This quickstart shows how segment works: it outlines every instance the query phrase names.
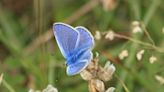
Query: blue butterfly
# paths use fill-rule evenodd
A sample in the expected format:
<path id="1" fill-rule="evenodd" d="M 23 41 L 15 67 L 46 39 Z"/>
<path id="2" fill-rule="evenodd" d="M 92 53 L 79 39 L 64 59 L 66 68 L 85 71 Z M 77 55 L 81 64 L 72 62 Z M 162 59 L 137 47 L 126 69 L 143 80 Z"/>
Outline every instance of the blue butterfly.
<path id="1" fill-rule="evenodd" d="M 94 46 L 94 39 L 90 32 L 84 27 L 80 26 L 75 27 L 75 28 L 67 24 L 58 22 L 59 23 L 54 23 L 53 28 L 53 30 L 57 43 L 62 54 L 66 60 L 67 70 L 67 74 L 70 75 L 74 75 L 79 73 L 87 67 L 87 66 L 91 61 L 93 57 L 92 50 L 92 49 Z"/>

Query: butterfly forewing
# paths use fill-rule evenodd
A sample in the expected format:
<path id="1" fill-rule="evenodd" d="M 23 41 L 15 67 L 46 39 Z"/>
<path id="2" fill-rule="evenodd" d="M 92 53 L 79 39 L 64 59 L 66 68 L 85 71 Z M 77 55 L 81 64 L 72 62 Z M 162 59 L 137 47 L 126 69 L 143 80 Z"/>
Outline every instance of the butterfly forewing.
<path id="1" fill-rule="evenodd" d="M 75 49 L 75 47 L 77 40 L 78 36 L 78 32 L 76 31 L 70 26 L 66 24 L 60 23 L 55 23 L 53 27 L 54 34 L 60 50 L 63 55 L 65 58 L 69 57 L 70 53 Z"/>

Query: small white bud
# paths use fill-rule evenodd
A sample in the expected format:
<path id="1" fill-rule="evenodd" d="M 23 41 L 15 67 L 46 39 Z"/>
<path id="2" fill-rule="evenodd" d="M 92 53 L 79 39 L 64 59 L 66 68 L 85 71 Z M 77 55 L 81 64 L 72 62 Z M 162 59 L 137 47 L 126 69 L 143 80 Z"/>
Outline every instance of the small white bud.
<path id="1" fill-rule="evenodd" d="M 57 88 L 53 87 L 52 85 L 48 85 L 47 88 L 43 89 L 43 92 L 58 92 Z"/>
<path id="2" fill-rule="evenodd" d="M 135 33 L 141 33 L 142 31 L 141 27 L 140 26 L 140 22 L 136 21 L 133 21 L 132 24 L 132 32 Z"/>
<path id="3" fill-rule="evenodd" d="M 137 26 L 133 28 L 132 31 L 134 33 L 142 33 L 142 31 L 141 27 Z"/>
<path id="4" fill-rule="evenodd" d="M 113 31 L 109 31 L 105 36 L 105 39 L 113 40 L 114 38 L 114 32 Z"/>
<path id="5" fill-rule="evenodd" d="M 126 50 L 125 50 L 121 51 L 121 52 L 118 57 L 119 57 L 120 60 L 122 60 L 128 56 L 128 51 Z"/>
<path id="6" fill-rule="evenodd" d="M 145 51 L 146 50 L 140 50 L 136 55 L 137 60 L 140 61 L 141 60 L 143 55 Z"/>
<path id="7" fill-rule="evenodd" d="M 164 26 L 162 29 L 162 33 L 164 34 Z"/>
<path id="8" fill-rule="evenodd" d="M 157 62 L 157 58 L 155 56 L 151 56 L 149 59 L 149 61 L 152 65 L 156 60 Z"/>
<path id="9" fill-rule="evenodd" d="M 101 33 L 98 31 L 96 31 L 95 38 L 96 40 L 100 40 L 101 38 Z"/>
<path id="10" fill-rule="evenodd" d="M 132 26 L 139 26 L 140 24 L 140 22 L 138 21 L 133 21 L 132 24 Z"/>
<path id="11" fill-rule="evenodd" d="M 108 88 L 105 92 L 114 92 L 115 90 L 115 88 L 113 87 Z"/>
<path id="12" fill-rule="evenodd" d="M 156 75 L 155 78 L 160 84 L 164 84 L 164 77 L 160 76 L 161 75 Z"/>

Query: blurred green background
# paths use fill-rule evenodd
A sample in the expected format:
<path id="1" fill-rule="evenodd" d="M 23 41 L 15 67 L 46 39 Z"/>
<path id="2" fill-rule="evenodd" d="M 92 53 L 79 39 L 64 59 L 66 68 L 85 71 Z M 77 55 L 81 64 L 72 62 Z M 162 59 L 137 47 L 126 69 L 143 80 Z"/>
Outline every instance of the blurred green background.
<path id="1" fill-rule="evenodd" d="M 164 33 L 162 33 L 162 27 L 164 31 L 164 0 L 0 0 L 0 74 L 3 73 L 3 82 L 0 86 L 0 92 L 27 92 L 30 88 L 42 90 L 49 84 L 51 84 L 58 88 L 59 92 L 88 92 L 88 86 L 87 82 L 81 79 L 80 75 L 72 76 L 67 76 L 65 70 L 66 70 L 65 61 L 63 57 L 60 52 L 55 40 L 51 29 L 54 22 L 64 22 L 72 25 L 73 26 L 77 26 L 79 25 L 84 26 L 90 30 L 93 35 L 94 35 L 97 29 L 101 32 L 106 32 L 110 29 L 114 30 L 114 32 L 124 35 L 129 36 L 132 38 L 143 42 L 150 43 L 149 38 L 146 34 L 142 34 L 138 35 L 134 34 L 131 34 L 131 23 L 134 21 L 138 21 L 145 25 L 147 31 L 157 47 L 164 48 Z M 130 92 L 164 92 L 164 84 L 162 84 L 157 80 L 156 80 L 155 76 L 158 75 L 164 78 L 164 54 L 162 51 L 149 47 L 124 39 L 117 38 L 111 41 L 107 40 L 103 37 L 101 39 L 95 41 L 96 45 L 94 49 L 93 53 L 98 52 L 100 53 L 100 62 L 102 65 L 108 60 L 112 61 L 116 67 L 115 75 L 119 76 L 119 79 L 114 76 L 112 80 L 106 83 L 105 84 L 107 88 L 111 86 L 116 87 L 115 92 L 126 92 L 122 84 L 118 79 L 122 80 L 126 87 Z M 129 54 L 127 58 L 123 60 L 119 60 L 118 56 L 120 52 L 125 49 L 129 50 Z M 136 56 L 137 52 L 142 49 L 146 50 L 141 61 L 136 60 Z M 157 58 L 157 62 L 150 64 L 149 59 L 152 54 Z"/>

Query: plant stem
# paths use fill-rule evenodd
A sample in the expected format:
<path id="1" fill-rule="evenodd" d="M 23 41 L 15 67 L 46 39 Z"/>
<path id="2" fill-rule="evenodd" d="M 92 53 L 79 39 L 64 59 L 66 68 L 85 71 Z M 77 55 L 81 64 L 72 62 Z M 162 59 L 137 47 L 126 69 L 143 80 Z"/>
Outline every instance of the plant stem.
<path id="1" fill-rule="evenodd" d="M 49 72 L 48 77 L 49 84 L 54 84 L 54 62 L 51 58 L 49 62 L 49 67 L 48 74 Z"/>
<path id="2" fill-rule="evenodd" d="M 2 82 L 4 85 L 9 91 L 10 92 L 16 92 L 8 82 L 7 84 L 7 81 L 3 79 Z"/>

